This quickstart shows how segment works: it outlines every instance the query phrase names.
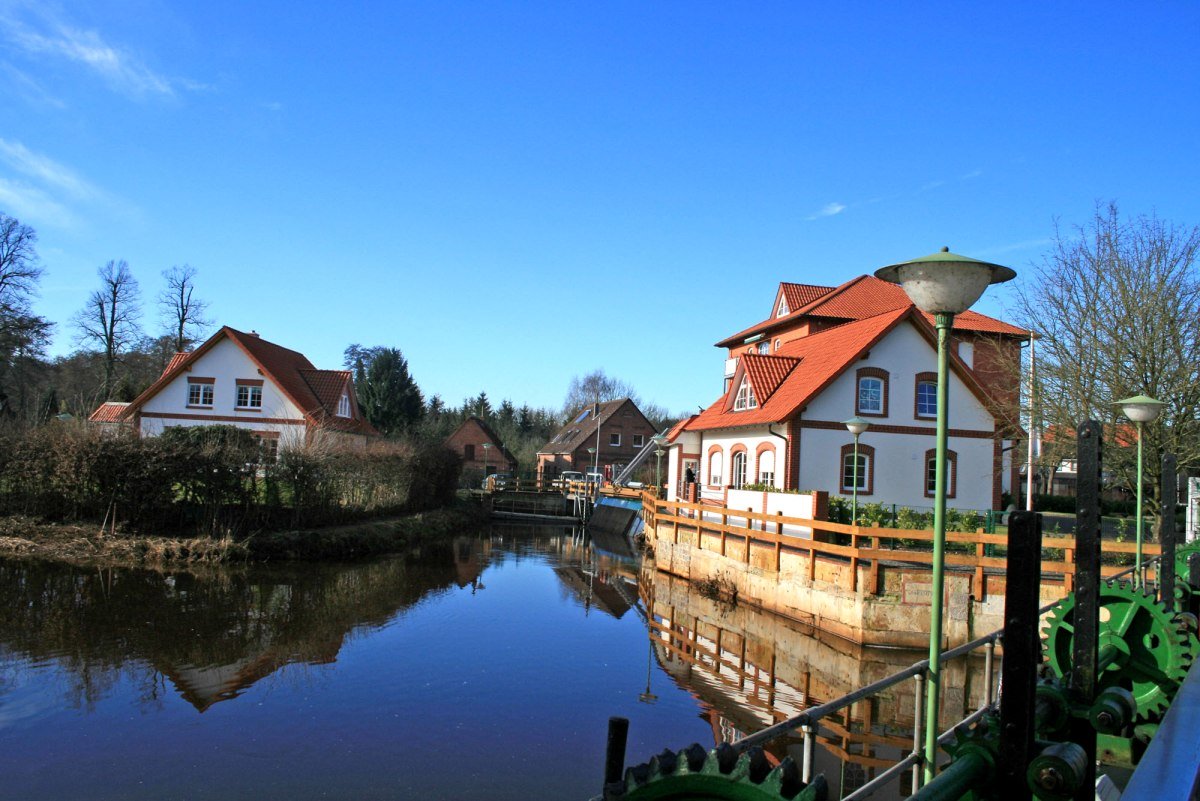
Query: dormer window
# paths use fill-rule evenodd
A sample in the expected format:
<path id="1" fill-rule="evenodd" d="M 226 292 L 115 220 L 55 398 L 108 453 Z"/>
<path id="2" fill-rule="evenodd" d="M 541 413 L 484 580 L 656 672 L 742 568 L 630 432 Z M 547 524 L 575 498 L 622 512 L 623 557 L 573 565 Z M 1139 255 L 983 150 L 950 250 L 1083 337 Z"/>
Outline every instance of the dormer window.
<path id="1" fill-rule="evenodd" d="M 758 404 L 751 385 L 747 376 L 744 376 L 736 394 L 733 409 L 737 411 L 757 408 Z"/>
<path id="2" fill-rule="evenodd" d="M 783 317 L 790 313 L 790 311 L 785 297 L 781 297 L 777 311 L 777 318 Z"/>
<path id="3" fill-rule="evenodd" d="M 347 393 L 343 393 L 339 400 L 337 416 L 347 418 L 351 417 L 350 399 Z"/>

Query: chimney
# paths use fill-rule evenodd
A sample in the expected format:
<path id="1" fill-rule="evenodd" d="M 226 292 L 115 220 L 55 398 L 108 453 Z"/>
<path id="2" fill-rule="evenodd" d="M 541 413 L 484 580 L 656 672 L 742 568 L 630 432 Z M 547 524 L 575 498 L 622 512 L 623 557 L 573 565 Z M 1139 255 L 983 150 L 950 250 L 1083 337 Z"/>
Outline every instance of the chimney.
<path id="1" fill-rule="evenodd" d="M 254 330 L 249 331 L 249 335 L 257 338 L 260 337 L 259 333 Z"/>

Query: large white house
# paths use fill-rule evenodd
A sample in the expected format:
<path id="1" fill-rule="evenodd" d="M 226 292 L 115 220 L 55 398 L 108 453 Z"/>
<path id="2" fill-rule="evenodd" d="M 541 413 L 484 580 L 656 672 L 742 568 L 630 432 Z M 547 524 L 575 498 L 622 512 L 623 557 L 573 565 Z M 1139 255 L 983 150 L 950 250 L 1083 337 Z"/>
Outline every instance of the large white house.
<path id="1" fill-rule="evenodd" d="M 104 404 L 90 417 L 94 422 L 130 424 L 140 436 L 157 436 L 167 427 L 224 424 L 249 429 L 272 455 L 280 448 L 312 441 L 314 437 L 329 437 L 340 443 L 359 447 L 380 434 L 360 414 L 350 371 L 316 369 L 304 355 L 263 339 L 256 333 L 245 333 L 225 326 L 192 352 L 176 353 L 160 377 L 130 404 Z"/>
<path id="2" fill-rule="evenodd" d="M 863 275 L 836 288 L 781 283 L 767 319 L 716 344 L 727 349 L 723 394 L 705 410 L 672 429 L 668 479 L 674 498 L 723 501 L 729 489 L 763 483 L 781 489 L 822 490 L 834 495 L 850 495 L 857 479 L 859 501 L 920 507 L 933 505 L 936 398 L 936 333 L 930 318 L 915 308 L 897 285 Z M 952 507 L 971 509 L 1000 508 L 1002 492 L 1010 490 L 1015 480 L 1011 448 L 1024 435 L 1017 426 L 1018 389 L 1003 366 L 1019 356 L 1020 344 L 1029 333 L 992 318 L 969 311 L 956 317 L 952 335 L 949 396 L 949 502 Z M 860 440 L 856 472 L 853 439 L 843 422 L 855 415 L 871 422 Z"/>

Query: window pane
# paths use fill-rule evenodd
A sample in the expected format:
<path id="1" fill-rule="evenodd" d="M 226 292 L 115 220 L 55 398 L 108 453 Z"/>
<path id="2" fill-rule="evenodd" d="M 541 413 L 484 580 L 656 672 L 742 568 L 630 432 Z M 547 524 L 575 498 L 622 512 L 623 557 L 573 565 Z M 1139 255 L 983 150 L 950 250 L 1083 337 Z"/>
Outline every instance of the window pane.
<path id="1" fill-rule="evenodd" d="M 926 466 L 926 492 L 931 494 L 936 492 L 936 466 L 937 462 L 936 457 L 927 459 Z"/>
<path id="2" fill-rule="evenodd" d="M 917 386 L 917 414 L 923 416 L 936 416 L 937 412 L 937 400 L 936 383 L 932 382 L 920 382 Z"/>
<path id="3" fill-rule="evenodd" d="M 875 378 L 862 378 L 859 383 L 858 411 L 863 412 L 881 414 L 883 410 L 882 406 L 883 384 L 881 379 Z"/>
<path id="4" fill-rule="evenodd" d="M 849 453 L 844 457 L 842 484 L 843 489 L 850 490 L 854 489 L 855 481 L 855 466 L 853 453 Z M 857 479 L 858 489 L 864 491 L 867 487 L 867 478 L 868 460 L 866 455 L 859 453 L 858 460 Z"/>

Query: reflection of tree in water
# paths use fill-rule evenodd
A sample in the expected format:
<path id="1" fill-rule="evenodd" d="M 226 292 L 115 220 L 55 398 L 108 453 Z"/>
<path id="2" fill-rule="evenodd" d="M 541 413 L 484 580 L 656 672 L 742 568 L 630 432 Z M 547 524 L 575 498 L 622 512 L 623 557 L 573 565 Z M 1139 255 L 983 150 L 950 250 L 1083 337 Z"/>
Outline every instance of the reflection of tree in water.
<path id="1" fill-rule="evenodd" d="M 53 660 L 70 680 L 70 702 L 89 707 L 107 695 L 123 678 L 136 687 L 143 704 L 157 705 L 170 684 L 201 712 L 216 701 L 234 697 L 254 682 L 290 663 L 326 664 L 334 661 L 344 642 L 359 628 L 380 626 L 430 593 L 471 583 L 487 564 L 473 537 L 421 547 L 420 552 L 367 563 L 343 565 L 310 564 L 196 574 L 127 569 L 92 571 L 61 565 L 0 560 L 0 649 L 36 661 Z"/>

